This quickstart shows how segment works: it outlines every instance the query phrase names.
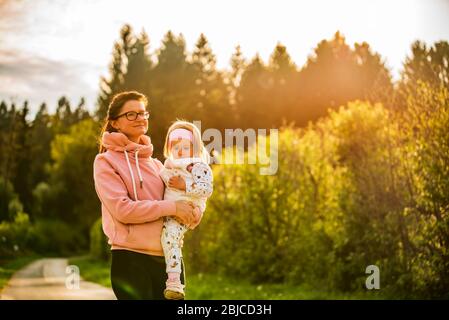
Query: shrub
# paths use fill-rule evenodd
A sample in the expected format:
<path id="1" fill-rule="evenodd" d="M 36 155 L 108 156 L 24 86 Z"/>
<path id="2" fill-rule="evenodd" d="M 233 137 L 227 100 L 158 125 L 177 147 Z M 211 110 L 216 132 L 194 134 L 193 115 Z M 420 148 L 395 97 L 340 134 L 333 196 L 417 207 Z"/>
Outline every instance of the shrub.
<path id="1" fill-rule="evenodd" d="M 31 225 L 29 217 L 26 213 L 19 212 L 15 217 L 13 222 L 3 221 L 0 225 L 0 257 L 9 257 L 22 255 L 28 253 L 30 245 L 33 243 L 33 236 L 31 230 Z"/>
<path id="2" fill-rule="evenodd" d="M 58 220 L 42 219 L 38 219 L 32 227 L 33 243 L 29 248 L 38 253 L 48 255 L 60 255 L 67 256 L 82 252 L 87 248 L 88 242 L 86 235 L 82 232 L 80 227 L 77 227 Z"/>
<path id="3" fill-rule="evenodd" d="M 102 226 L 102 220 L 100 217 L 92 226 L 90 230 L 90 255 L 95 258 L 103 260 L 109 260 L 110 256 L 110 247 L 107 241 L 107 238 L 103 231 Z"/>
<path id="4" fill-rule="evenodd" d="M 11 182 L 0 176 L 0 222 L 6 220 L 13 221 L 17 214 L 23 211 L 23 206 L 19 199 L 18 195 L 15 193 L 14 188 Z"/>

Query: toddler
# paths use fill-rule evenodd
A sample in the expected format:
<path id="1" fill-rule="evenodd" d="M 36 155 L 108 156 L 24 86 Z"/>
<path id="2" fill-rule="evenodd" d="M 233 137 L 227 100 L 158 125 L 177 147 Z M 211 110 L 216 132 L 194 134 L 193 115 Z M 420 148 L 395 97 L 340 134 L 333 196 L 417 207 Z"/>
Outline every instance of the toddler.
<path id="1" fill-rule="evenodd" d="M 166 160 L 160 174 L 166 186 L 164 195 L 164 199 L 169 200 L 184 200 L 192 202 L 196 207 L 194 212 L 197 217 L 203 214 L 206 208 L 206 202 L 208 197 L 212 194 L 213 186 L 213 178 L 211 169 L 208 164 L 209 160 L 209 156 L 202 141 L 198 128 L 191 123 L 183 121 L 177 121 L 169 128 L 166 139 L 164 149 L 164 154 Z M 184 287 L 180 280 L 182 258 L 181 243 L 184 234 L 191 226 L 187 226 L 179 222 L 172 217 L 164 217 L 164 224 L 162 232 L 161 241 L 164 252 L 166 264 L 166 270 L 168 277 L 163 295 L 168 299 L 184 299 Z"/>

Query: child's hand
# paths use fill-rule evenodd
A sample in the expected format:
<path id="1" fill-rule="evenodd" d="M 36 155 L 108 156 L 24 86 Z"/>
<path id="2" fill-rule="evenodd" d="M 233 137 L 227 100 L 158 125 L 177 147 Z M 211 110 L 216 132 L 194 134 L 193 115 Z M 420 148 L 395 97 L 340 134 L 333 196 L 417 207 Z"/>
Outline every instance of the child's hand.
<path id="1" fill-rule="evenodd" d="M 170 178 L 168 182 L 168 186 L 171 188 L 173 188 L 185 191 L 186 189 L 186 185 L 184 179 L 180 176 L 174 176 Z"/>

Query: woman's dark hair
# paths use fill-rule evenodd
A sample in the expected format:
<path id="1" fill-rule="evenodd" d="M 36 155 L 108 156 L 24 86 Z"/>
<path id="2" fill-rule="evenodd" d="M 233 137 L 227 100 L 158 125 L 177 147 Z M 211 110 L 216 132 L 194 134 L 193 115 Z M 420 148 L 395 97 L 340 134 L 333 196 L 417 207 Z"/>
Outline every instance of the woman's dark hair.
<path id="1" fill-rule="evenodd" d="M 126 102 L 134 100 L 142 102 L 146 108 L 148 104 L 148 100 L 145 95 L 136 91 L 126 91 L 117 94 L 113 97 L 109 105 L 106 117 L 103 124 L 99 138 L 99 153 L 102 153 L 106 151 L 101 141 L 103 136 L 104 132 L 117 132 L 117 130 L 112 126 L 111 121 L 117 119 L 118 115 L 120 115 L 123 106 Z"/>

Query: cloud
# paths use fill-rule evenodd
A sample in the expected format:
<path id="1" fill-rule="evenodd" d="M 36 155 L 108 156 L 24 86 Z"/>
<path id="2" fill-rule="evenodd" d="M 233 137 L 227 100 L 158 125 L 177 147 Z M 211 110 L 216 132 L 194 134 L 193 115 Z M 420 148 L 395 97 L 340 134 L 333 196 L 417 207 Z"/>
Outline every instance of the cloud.
<path id="1" fill-rule="evenodd" d="M 15 32 L 22 30 L 26 28 L 27 22 L 26 17 L 29 11 L 30 7 L 28 4 L 23 1 L 19 0 L 15 1 L 11 0 L 0 0 L 0 17 L 2 17 L 0 20 L 0 34 L 7 35 L 8 33 Z"/>
<path id="2" fill-rule="evenodd" d="M 30 102 L 31 111 L 35 112 L 38 107 L 42 102 L 46 102 L 51 111 L 55 108 L 57 100 L 64 95 L 69 98 L 73 105 L 77 103 L 81 97 L 85 97 L 87 102 L 87 107 L 92 111 L 97 91 L 97 86 L 87 76 L 93 74 L 99 74 L 100 71 L 98 67 L 75 61 L 58 61 L 39 56 L 11 50 L 4 50 L 0 49 L 0 100 L 13 101 L 19 103 L 26 100 Z"/>
<path id="3" fill-rule="evenodd" d="M 46 55 L 45 51 L 38 48 L 47 48 L 49 53 L 53 53 L 61 48 L 67 48 L 67 43 L 63 42 L 58 44 L 57 39 L 67 39 L 67 28 L 52 28 L 56 25 L 52 13 L 66 7 L 68 2 L 54 3 L 49 0 L 37 1 L 9 0 L 0 0 L 0 100 L 13 101 L 20 105 L 26 99 L 30 104 L 31 113 L 35 113 L 42 102 L 46 102 L 50 111 L 54 110 L 60 97 L 64 95 L 71 101 L 73 105 L 77 104 L 81 97 L 85 97 L 87 108 L 92 111 L 95 104 L 99 81 L 99 76 L 105 70 L 86 59 L 79 59 L 76 53 L 70 55 Z M 72 52 L 68 49 L 66 53 Z"/>

